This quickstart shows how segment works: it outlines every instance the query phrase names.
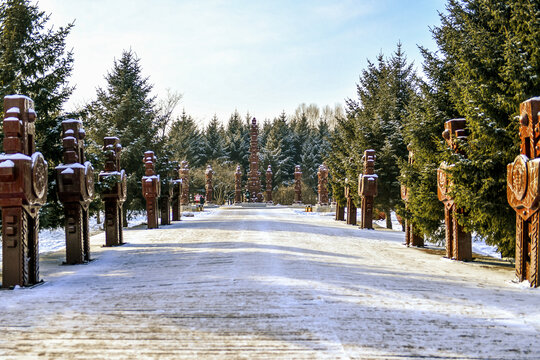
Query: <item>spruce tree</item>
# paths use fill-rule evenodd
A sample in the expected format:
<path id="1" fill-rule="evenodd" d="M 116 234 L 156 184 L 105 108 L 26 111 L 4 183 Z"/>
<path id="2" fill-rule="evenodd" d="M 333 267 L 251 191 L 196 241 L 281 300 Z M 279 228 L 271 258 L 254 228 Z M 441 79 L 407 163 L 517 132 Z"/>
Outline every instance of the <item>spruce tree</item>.
<path id="1" fill-rule="evenodd" d="M 143 77 L 139 59 L 132 50 L 122 52 L 121 58 L 114 61 L 113 68 L 105 77 L 107 84 L 105 89 L 97 88 L 97 99 L 88 106 L 88 123 L 89 135 L 98 143 L 103 143 L 104 136 L 118 136 L 123 147 L 121 155 L 121 166 L 126 172 L 128 179 L 127 199 L 123 209 L 143 209 L 145 202 L 142 196 L 141 183 L 140 179 L 144 174 L 144 166 L 142 166 L 142 157 L 145 151 L 154 150 L 157 146 L 158 129 L 155 105 L 155 98 L 151 95 L 152 87 L 147 77 Z"/>
<path id="2" fill-rule="evenodd" d="M 205 142 L 205 146 L 206 160 L 209 161 L 214 160 L 223 159 L 225 155 L 224 143 L 225 131 L 222 125 L 215 114 L 206 128 L 204 136 Z"/>
<path id="3" fill-rule="evenodd" d="M 225 142 L 224 149 L 229 161 L 235 164 L 239 164 L 244 169 L 248 167 L 249 157 L 249 129 L 243 122 L 239 113 L 236 111 L 230 116 L 225 133 Z"/>
<path id="4" fill-rule="evenodd" d="M 185 160 L 189 162 L 190 166 L 197 167 L 205 165 L 206 159 L 205 154 L 200 155 L 205 143 L 199 130 L 196 125 L 194 119 L 183 110 L 182 115 L 172 123 L 171 128 L 168 134 L 166 145 L 171 151 L 172 153 L 171 157 L 177 161 L 181 161 Z"/>
<path id="5" fill-rule="evenodd" d="M 67 101 L 73 90 L 67 83 L 73 68 L 73 53 L 65 50 L 65 42 L 74 24 L 56 28 L 48 27 L 49 16 L 27 0 L 5 0 L 0 5 L 0 86 L 2 97 L 11 94 L 25 94 L 34 100 L 37 116 L 36 125 L 36 148 L 43 154 L 49 165 L 47 204 L 41 208 L 41 227 L 53 227 L 61 225 L 63 213 L 56 196 L 54 167 L 61 162 L 62 150 L 60 142 L 61 130 L 61 113 L 63 104 Z"/>

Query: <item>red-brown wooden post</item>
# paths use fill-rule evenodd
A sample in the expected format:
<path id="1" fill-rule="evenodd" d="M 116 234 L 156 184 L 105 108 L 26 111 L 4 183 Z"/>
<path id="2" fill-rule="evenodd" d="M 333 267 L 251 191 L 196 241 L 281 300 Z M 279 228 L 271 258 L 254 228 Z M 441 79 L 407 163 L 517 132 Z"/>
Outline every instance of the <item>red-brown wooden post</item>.
<path id="1" fill-rule="evenodd" d="M 378 177 L 374 171 L 374 165 L 376 157 L 374 150 L 370 149 L 365 151 L 362 160 L 364 164 L 363 173 L 359 176 L 358 187 L 358 193 L 361 197 L 361 221 L 360 228 L 365 229 L 373 229 L 373 214 L 374 198 L 377 194 L 377 185 Z"/>
<path id="2" fill-rule="evenodd" d="M 181 221 L 181 208 L 182 186 L 182 181 L 180 177 L 180 165 L 178 165 L 174 171 L 173 181 L 172 186 L 173 190 L 171 202 L 172 210 L 172 221 Z"/>
<path id="3" fill-rule="evenodd" d="M 294 176 L 295 184 L 294 188 L 295 192 L 295 196 L 294 203 L 297 204 L 302 204 L 302 174 L 300 165 L 296 165 L 295 168 Z"/>
<path id="4" fill-rule="evenodd" d="M 11 95 L 4 98 L 4 117 L 3 126 L 4 134 L 3 147 L 5 154 L 0 156 L 0 206 L 2 210 L 2 245 L 3 251 L 2 288 L 10 288 L 17 286 L 30 286 L 39 282 L 39 253 L 38 249 L 39 209 L 46 201 L 47 189 L 47 164 L 41 153 L 35 151 L 35 125 L 36 115 L 33 101 L 28 97 L 21 95 Z"/>
<path id="5" fill-rule="evenodd" d="M 211 166 L 212 165 L 207 165 L 207 168 L 205 172 L 205 176 L 206 184 L 205 183 L 206 198 L 205 200 L 206 204 L 212 204 L 213 202 L 213 183 L 212 181 L 214 172 Z"/>
<path id="6" fill-rule="evenodd" d="M 127 177 L 124 170 L 120 168 L 120 155 L 122 147 L 117 137 L 104 137 L 104 150 L 106 158 L 104 171 L 100 172 L 99 177 L 99 181 L 103 189 L 101 194 L 105 207 L 105 238 L 106 236 L 105 246 L 118 246 L 124 244 L 122 226 L 122 207 L 127 195 Z"/>
<path id="7" fill-rule="evenodd" d="M 85 160 L 84 145 L 85 132 L 81 120 L 68 119 L 62 122 L 63 138 L 63 163 L 56 167 L 57 190 L 59 199 L 63 204 L 65 217 L 66 257 L 66 264 L 78 264 L 88 262 L 90 258 L 89 214 L 88 209 L 94 195 L 94 170 L 91 163 Z"/>
<path id="8" fill-rule="evenodd" d="M 328 189 L 328 175 L 329 171 L 325 164 L 321 164 L 318 169 L 318 205 L 324 206 L 329 204 Z"/>
<path id="9" fill-rule="evenodd" d="M 346 201 L 347 212 L 346 219 L 346 223 L 350 225 L 356 225 L 357 223 L 357 208 L 354 202 L 353 198 L 352 193 L 350 190 L 350 185 L 346 184 L 344 189 L 344 193 L 347 203 Z M 348 179 L 346 179 L 346 182 L 348 182 Z"/>
<path id="10" fill-rule="evenodd" d="M 160 195 L 160 176 L 155 173 L 155 166 L 156 158 L 153 151 L 146 151 L 144 154 L 143 161 L 145 168 L 145 176 L 142 177 L 142 192 L 146 200 L 147 220 L 147 228 L 150 229 L 158 228 L 158 199 Z"/>
<path id="11" fill-rule="evenodd" d="M 273 203 L 272 194 L 272 181 L 273 173 L 271 167 L 269 163 L 266 173 L 266 184 L 265 199 L 266 203 L 272 204 Z"/>
<path id="12" fill-rule="evenodd" d="M 540 122 L 538 116 L 540 109 L 540 98 L 532 98 L 520 104 L 520 136 L 521 140 L 520 153 L 512 163 L 507 165 L 507 198 L 509 203 L 516 212 L 516 246 L 515 265 L 516 275 L 519 281 L 528 280 L 532 288 L 540 285 L 539 279 L 540 273 L 540 243 L 540 180 Z"/>
<path id="13" fill-rule="evenodd" d="M 471 234 L 464 231 L 463 227 L 458 223 L 458 216 L 463 216 L 463 210 L 455 206 L 454 200 L 450 195 L 452 184 L 450 173 L 451 169 L 454 165 L 443 162 L 437 171 L 438 193 L 439 200 L 443 202 L 445 206 L 446 240 L 446 257 L 449 258 L 462 261 L 468 261 L 472 260 L 472 243 Z M 466 119 L 453 119 L 445 122 L 445 129 L 442 135 L 451 149 L 456 153 L 460 152 L 457 140 L 465 142 L 467 138 L 465 129 L 466 125 Z"/>
<path id="14" fill-rule="evenodd" d="M 261 184 L 259 167 L 258 146 L 258 128 L 257 123 L 255 118 L 253 118 L 250 129 L 250 163 L 247 188 L 249 193 L 250 198 L 246 200 L 249 202 L 262 202 Z"/>
<path id="15" fill-rule="evenodd" d="M 242 201 L 242 173 L 240 165 L 237 165 L 237 166 L 235 174 L 235 204 L 240 204 Z"/>

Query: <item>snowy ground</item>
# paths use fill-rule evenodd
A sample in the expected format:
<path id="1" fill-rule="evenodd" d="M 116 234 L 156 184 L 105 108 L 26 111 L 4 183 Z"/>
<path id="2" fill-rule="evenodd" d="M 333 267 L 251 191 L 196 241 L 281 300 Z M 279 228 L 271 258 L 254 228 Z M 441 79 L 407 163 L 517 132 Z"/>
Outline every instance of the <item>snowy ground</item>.
<path id="1" fill-rule="evenodd" d="M 138 228 L 125 231 L 126 246 L 103 249 L 104 233 L 92 237 L 92 253 L 95 260 L 87 265 L 61 266 L 63 251 L 42 255 L 41 272 L 46 283 L 34 288 L 0 292 L 0 358 L 94 359 L 98 358 L 121 359 L 142 358 L 185 359 L 293 359 L 537 359 L 540 349 L 540 291 L 513 282 L 514 270 L 497 261 L 454 262 L 424 250 L 403 247 L 403 232 L 382 230 L 361 230 L 320 214 L 306 216 L 288 208 L 230 209 L 214 210 L 156 230 Z"/>

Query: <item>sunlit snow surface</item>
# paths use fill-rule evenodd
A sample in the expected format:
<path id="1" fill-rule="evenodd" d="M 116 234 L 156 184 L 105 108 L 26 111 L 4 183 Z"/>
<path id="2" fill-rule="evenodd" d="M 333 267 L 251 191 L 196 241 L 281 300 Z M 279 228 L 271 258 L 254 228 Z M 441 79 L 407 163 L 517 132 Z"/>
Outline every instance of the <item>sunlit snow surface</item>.
<path id="1" fill-rule="evenodd" d="M 296 209 L 277 207 L 244 209 L 231 207 L 224 209 L 212 209 L 155 230 L 147 230 L 144 225 L 124 231 L 125 246 L 104 248 L 104 232 L 92 236 L 92 256 L 95 260 L 86 265 L 62 266 L 63 250 L 41 255 L 41 272 L 46 283 L 34 288 L 0 292 L 0 359 L 95 359 L 423 359 L 538 359 L 540 349 L 540 291 L 514 282 L 514 269 L 489 259 L 467 263 L 449 260 L 425 250 L 403 247 L 404 234 L 400 231 L 363 230 L 333 220 L 333 214 L 305 213 Z"/>

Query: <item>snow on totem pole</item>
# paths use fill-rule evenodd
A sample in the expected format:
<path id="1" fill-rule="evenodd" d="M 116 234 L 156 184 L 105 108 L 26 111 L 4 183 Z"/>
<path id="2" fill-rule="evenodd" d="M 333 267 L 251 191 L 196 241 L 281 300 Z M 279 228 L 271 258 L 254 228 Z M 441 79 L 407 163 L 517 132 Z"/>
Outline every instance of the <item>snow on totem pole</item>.
<path id="1" fill-rule="evenodd" d="M 266 173 L 266 197 L 265 201 L 270 204 L 274 203 L 273 202 L 272 195 L 272 179 L 273 175 L 271 167 L 269 163 Z"/>
<path id="2" fill-rule="evenodd" d="M 38 243 L 39 221 L 39 208 L 46 202 L 47 188 L 47 164 L 41 153 L 35 151 L 35 125 L 36 115 L 33 101 L 28 97 L 21 95 L 9 95 L 4 98 L 4 116 L 3 126 L 4 134 L 3 147 L 5 154 L 0 155 L 0 206 L 2 210 L 2 246 L 3 250 L 2 269 L 2 288 L 10 288 L 17 286 L 30 286 L 39 283 L 39 260 Z"/>
<path id="3" fill-rule="evenodd" d="M 189 196 L 189 163 L 185 160 L 181 162 L 180 175 L 182 186 L 181 205 L 184 206 L 189 205 L 190 201 Z"/>
<path id="4" fill-rule="evenodd" d="M 237 165 L 237 166 L 235 174 L 235 204 L 240 204 L 242 201 L 242 173 L 240 165 Z"/>
<path id="5" fill-rule="evenodd" d="M 445 209 L 446 237 L 446 257 L 457 260 L 466 261 L 472 260 L 472 251 L 471 234 L 464 231 L 463 227 L 458 222 L 457 217 L 464 214 L 463 209 L 457 208 L 452 197 L 449 195 L 452 186 L 452 182 L 449 171 L 454 165 L 442 162 L 437 171 L 438 199 L 444 203 Z M 461 153 L 458 146 L 458 141 L 467 141 L 466 130 L 465 132 L 466 123 L 466 119 L 453 119 L 445 122 L 445 129 L 442 135 L 451 149 L 456 153 Z"/>
<path id="6" fill-rule="evenodd" d="M 374 198 L 377 194 L 377 183 L 378 177 L 374 171 L 374 165 L 376 157 L 375 154 L 375 150 L 371 149 L 365 151 L 362 160 L 364 164 L 363 174 L 359 175 L 358 193 L 361 197 L 361 221 L 360 228 L 365 229 L 373 229 L 372 220 L 373 222 L 373 212 Z"/>
<path id="7" fill-rule="evenodd" d="M 117 137 L 104 137 L 104 150 L 106 158 L 104 171 L 100 172 L 99 177 L 99 181 L 103 189 L 101 194 L 105 207 L 105 246 L 118 246 L 124 244 L 123 240 L 122 223 L 122 208 L 127 196 L 127 177 L 124 170 L 120 168 L 120 155 L 122 147 Z"/>
<path id="8" fill-rule="evenodd" d="M 58 198 L 63 203 L 65 218 L 66 258 L 66 264 L 78 264 L 88 262 L 90 258 L 89 205 L 94 195 L 94 170 L 91 163 L 85 160 L 84 145 L 85 132 L 81 120 L 68 119 L 62 122 L 63 138 L 63 163 L 56 167 L 56 174 Z"/>
<path id="9" fill-rule="evenodd" d="M 301 193 L 302 187 L 302 174 L 300 165 L 296 165 L 294 174 L 295 184 L 294 191 L 295 189 L 295 196 L 294 203 L 297 204 L 302 204 L 302 191 Z"/>
<path id="10" fill-rule="evenodd" d="M 248 202 L 262 202 L 261 185 L 259 168 L 258 145 L 258 128 L 255 117 L 254 119 L 253 117 L 250 129 L 250 166 L 248 178 L 248 187 L 249 197 Z"/>
<path id="11" fill-rule="evenodd" d="M 347 210 L 346 223 L 350 225 L 356 225 L 357 223 L 357 208 L 354 202 L 353 198 L 353 194 L 350 189 L 349 179 L 346 178 L 345 181 L 344 194 L 346 198 L 346 206 Z"/>
<path id="12" fill-rule="evenodd" d="M 180 208 L 181 203 L 182 189 L 182 180 L 180 176 L 180 171 L 181 169 L 179 164 L 174 171 L 173 182 L 173 190 L 171 203 L 172 209 L 172 221 L 181 221 L 181 206 Z"/>
<path id="13" fill-rule="evenodd" d="M 410 220 L 404 219 L 405 223 L 405 241 L 406 246 L 411 246 L 424 247 L 424 241 L 423 237 L 419 235 L 415 232 L 414 227 Z M 409 197 L 409 189 L 403 183 L 401 186 L 401 197 L 405 204 L 405 208 L 408 209 L 409 207 L 408 199 Z M 409 152 L 408 157 L 408 161 L 409 165 L 413 164 L 414 160 L 414 153 L 410 144 L 409 144 L 407 148 Z"/>
<path id="14" fill-rule="evenodd" d="M 329 171 L 325 164 L 321 164 L 318 169 L 317 176 L 318 174 L 318 205 L 324 206 L 329 205 L 328 188 L 328 173 Z"/>
<path id="15" fill-rule="evenodd" d="M 173 195 L 174 179 L 173 170 L 169 170 L 162 173 L 163 177 L 160 178 L 160 187 L 159 206 L 161 217 L 161 225 L 170 225 L 171 209 L 171 200 Z M 163 157 L 163 164 L 169 164 L 169 160 L 167 157 Z"/>
<path id="16" fill-rule="evenodd" d="M 155 166 L 156 158 L 153 151 L 146 151 L 144 154 L 143 161 L 145 168 L 145 176 L 142 177 L 142 189 L 143 195 L 146 201 L 147 221 L 147 228 L 150 229 L 158 228 L 158 198 L 160 195 L 160 176 L 155 174 Z"/>
<path id="17" fill-rule="evenodd" d="M 540 109 L 540 98 L 532 98 L 520 104 L 520 136 L 521 140 L 520 153 L 515 159 L 513 163 L 507 165 L 507 198 L 510 205 L 516 212 L 516 244 L 515 267 L 516 275 L 519 281 L 528 280 L 531 287 L 539 287 L 540 263 L 540 180 L 540 120 L 538 116 Z"/>
<path id="18" fill-rule="evenodd" d="M 212 181 L 213 173 L 214 173 L 212 168 L 211 165 L 207 165 L 207 168 L 205 172 L 205 177 L 206 183 L 205 187 L 206 193 L 206 204 L 211 204 L 213 201 L 213 186 Z"/>

